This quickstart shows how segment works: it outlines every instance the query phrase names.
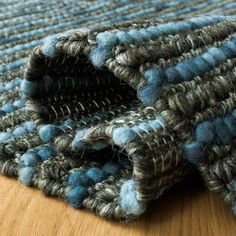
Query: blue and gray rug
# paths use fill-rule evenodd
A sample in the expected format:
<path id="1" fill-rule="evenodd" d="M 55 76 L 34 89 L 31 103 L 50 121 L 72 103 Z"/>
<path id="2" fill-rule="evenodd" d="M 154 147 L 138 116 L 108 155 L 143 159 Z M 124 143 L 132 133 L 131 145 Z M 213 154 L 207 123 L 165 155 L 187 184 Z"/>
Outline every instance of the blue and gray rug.
<path id="1" fill-rule="evenodd" d="M 120 220 L 130 220 L 138 217 L 144 212 L 150 200 L 156 199 L 166 190 L 196 170 L 199 171 L 209 189 L 219 194 L 236 214 L 236 3 L 232 0 L 194 0 L 180 0 L 174 1 L 154 0 L 150 1 L 114 0 L 81 1 L 71 0 L 34 1 L 30 0 L 9 0 L 0 2 L 0 174 L 17 177 L 23 184 L 39 188 L 45 195 L 58 197 L 76 208 L 87 208 L 106 218 Z"/>

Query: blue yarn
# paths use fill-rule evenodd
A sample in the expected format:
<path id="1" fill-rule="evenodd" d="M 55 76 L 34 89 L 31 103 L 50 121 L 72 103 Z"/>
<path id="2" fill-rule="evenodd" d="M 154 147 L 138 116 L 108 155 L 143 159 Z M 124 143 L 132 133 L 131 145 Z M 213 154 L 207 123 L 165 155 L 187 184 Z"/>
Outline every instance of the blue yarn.
<path id="1" fill-rule="evenodd" d="M 37 127 L 36 124 L 31 121 L 28 121 L 24 123 L 23 126 L 29 133 L 34 131 L 36 128 Z"/>
<path id="2" fill-rule="evenodd" d="M 151 38 L 154 39 L 158 36 L 162 34 L 160 30 L 156 27 L 155 26 L 151 26 L 146 29 L 150 34 L 151 32 L 152 37 L 151 35 Z"/>
<path id="3" fill-rule="evenodd" d="M 224 45 L 220 47 L 220 50 L 224 53 L 225 57 L 230 58 L 232 57 L 232 50 L 231 50 L 225 45 Z"/>
<path id="4" fill-rule="evenodd" d="M 213 124 L 211 122 L 205 121 L 197 125 L 196 130 L 196 140 L 200 142 L 205 143 L 205 144 L 213 142 L 215 136 L 214 133 Z"/>
<path id="5" fill-rule="evenodd" d="M 136 132 L 136 133 L 140 133 L 144 131 L 145 130 L 150 130 L 150 126 L 148 121 L 148 124 L 147 122 L 143 122 L 139 124 L 138 125 L 132 126 L 132 130 Z"/>
<path id="6" fill-rule="evenodd" d="M 49 125 L 51 124 L 47 125 L 46 125 L 41 128 L 40 127 L 39 134 L 40 138 L 45 142 L 47 142 L 60 135 L 63 134 L 64 131 L 59 127 L 55 125 Z"/>
<path id="7" fill-rule="evenodd" d="M 7 113 L 8 113 L 12 112 L 16 110 L 16 108 L 13 104 L 9 103 L 4 104 L 1 108 L 1 110 Z"/>
<path id="8" fill-rule="evenodd" d="M 223 62 L 227 60 L 227 58 L 221 50 L 217 48 L 211 48 L 207 51 L 217 60 L 217 64 L 223 63 Z"/>
<path id="9" fill-rule="evenodd" d="M 138 201 L 135 187 L 135 183 L 133 179 L 132 179 L 123 183 L 123 184 L 121 187 L 120 193 L 121 207 L 123 211 L 127 214 L 129 214 L 136 215 L 136 216 L 140 215 L 144 212 L 146 207 L 145 206 L 142 202 Z"/>
<path id="10" fill-rule="evenodd" d="M 120 42 L 129 44 L 130 43 L 132 42 L 132 39 L 126 32 L 120 31 L 116 33 L 116 36 Z"/>
<path id="11" fill-rule="evenodd" d="M 191 29 L 191 25 L 188 23 L 183 23 L 185 22 L 177 24 L 176 28 L 177 32 L 189 30 Z"/>
<path id="12" fill-rule="evenodd" d="M 148 125 L 154 129 L 158 129 L 162 127 L 164 127 L 164 121 L 163 117 L 159 116 L 154 120 L 152 120 L 148 121 Z"/>
<path id="13" fill-rule="evenodd" d="M 24 184 L 28 186 L 31 185 L 33 177 L 35 173 L 35 169 L 32 167 L 22 167 L 24 168 L 20 168 L 19 171 L 19 175 L 18 179 Z"/>
<path id="14" fill-rule="evenodd" d="M 189 162 L 193 164 L 197 164 L 199 162 L 207 155 L 207 150 L 208 152 L 207 146 L 204 146 L 202 143 L 194 141 L 195 142 L 184 144 L 183 147 L 183 154 L 184 158 L 186 158 Z"/>
<path id="15" fill-rule="evenodd" d="M 15 87 L 14 83 L 10 82 L 6 83 L 8 84 L 4 84 L 6 85 L 4 86 L 6 91 L 8 91 L 14 88 Z"/>
<path id="16" fill-rule="evenodd" d="M 0 135 L 0 143 L 5 141 L 13 137 L 11 133 L 3 132 L 1 132 Z"/>
<path id="17" fill-rule="evenodd" d="M 178 70 L 175 69 L 177 68 L 172 67 L 168 67 L 170 68 L 166 69 L 165 73 L 164 73 L 167 78 L 169 83 L 173 84 L 177 84 L 177 83 L 181 82 L 181 76 Z"/>
<path id="18" fill-rule="evenodd" d="M 21 85 L 22 81 L 22 79 L 17 79 L 13 81 L 12 81 L 14 85 L 14 86 L 18 86 Z"/>
<path id="19" fill-rule="evenodd" d="M 43 41 L 42 51 L 44 55 L 45 55 L 52 58 L 56 56 L 57 54 L 57 52 L 55 46 L 58 41 L 58 37 L 54 35 L 52 36 L 46 37 Z"/>
<path id="20" fill-rule="evenodd" d="M 160 97 L 160 89 L 156 88 L 158 87 L 154 85 L 149 84 L 151 85 L 148 84 L 148 85 L 141 88 L 137 91 L 137 97 L 142 101 L 144 105 L 152 105 L 157 99 L 158 98 Z"/>
<path id="21" fill-rule="evenodd" d="M 236 109 L 235 109 L 231 112 L 232 113 L 227 115 L 222 118 L 218 117 L 214 119 L 212 123 L 207 121 L 205 121 L 197 125 L 196 129 L 195 136 L 196 141 L 195 141 L 191 143 L 184 144 L 183 149 L 183 154 L 185 158 L 189 160 L 190 163 L 196 164 L 203 158 L 206 156 L 211 147 L 214 143 L 221 144 L 227 144 L 230 142 L 231 138 L 236 136 Z"/>
<path id="22" fill-rule="evenodd" d="M 194 18 L 189 21 L 196 23 L 195 24 L 198 26 L 196 27 L 201 27 L 205 26 L 206 22 L 210 21 L 209 22 L 209 23 L 213 22 L 209 19 L 205 17 L 200 17 L 202 18 Z"/>
<path id="23" fill-rule="evenodd" d="M 203 54 L 202 57 L 203 58 L 210 64 L 212 68 L 216 66 L 217 65 L 217 61 L 216 60 L 210 53 L 207 52 Z"/>
<path id="24" fill-rule="evenodd" d="M 54 149 L 48 146 L 40 146 L 37 153 L 43 161 L 46 160 L 51 157 L 55 155 L 55 153 L 56 153 Z"/>
<path id="25" fill-rule="evenodd" d="M 164 81 L 164 78 L 161 72 L 160 73 L 160 68 L 156 66 L 154 66 L 150 68 L 145 71 L 144 74 L 145 79 L 147 80 L 149 84 L 153 84 L 154 85 L 159 86 L 163 85 Z"/>
<path id="26" fill-rule="evenodd" d="M 197 67 L 194 62 L 194 60 L 192 61 L 186 61 L 184 64 L 185 68 L 186 67 L 190 72 L 191 70 L 192 76 L 195 76 L 199 74 L 199 71 Z"/>
<path id="27" fill-rule="evenodd" d="M 76 125 L 78 122 L 74 120 L 70 119 L 68 119 L 64 121 L 64 125 L 69 126 L 71 127 Z"/>
<path id="28" fill-rule="evenodd" d="M 93 168 L 88 169 L 86 173 L 87 176 L 95 183 L 101 182 L 106 176 L 105 172 L 99 168 L 95 167 L 91 167 Z"/>
<path id="29" fill-rule="evenodd" d="M 72 144 L 73 148 L 78 151 L 81 150 L 85 148 L 85 145 L 83 140 L 85 135 L 89 129 L 81 129 L 83 130 L 79 130 L 76 134 Z"/>
<path id="30" fill-rule="evenodd" d="M 39 83 L 26 80 L 23 80 L 21 84 L 21 90 L 23 94 L 23 95 L 27 96 L 31 96 L 36 94 L 38 89 L 39 85 L 38 86 Z"/>
<path id="31" fill-rule="evenodd" d="M 153 36 L 152 32 L 148 31 L 149 30 L 142 28 L 144 29 L 141 29 L 139 30 L 142 35 L 145 41 L 146 40 L 151 39 Z"/>
<path id="32" fill-rule="evenodd" d="M 20 159 L 20 162 L 22 166 L 27 167 L 34 166 L 41 161 L 40 157 L 38 156 L 36 152 L 32 151 L 28 151 L 22 155 Z"/>
<path id="33" fill-rule="evenodd" d="M 115 175 L 119 172 L 120 168 L 119 164 L 114 162 L 115 161 L 109 161 L 103 166 L 102 170 L 108 175 Z"/>
<path id="34" fill-rule="evenodd" d="M 161 72 L 159 67 L 155 66 L 152 67 L 145 71 L 144 76 L 147 81 L 145 85 L 137 91 L 137 95 L 140 100 L 146 105 L 148 105 L 153 104 L 160 95 L 160 89 L 159 87 L 163 85 L 165 81 L 164 80 L 163 73 Z"/>
<path id="35" fill-rule="evenodd" d="M 236 135 L 236 120 L 233 115 L 227 115 L 223 118 L 225 125 L 226 123 L 226 126 L 229 130 L 231 135 L 234 136 Z"/>
<path id="36" fill-rule="evenodd" d="M 4 73 L 12 70 L 15 69 L 19 68 L 26 63 L 26 58 L 22 58 L 17 60 L 16 60 L 12 62 L 9 62 L 8 64 L 0 66 L 0 73 Z M 1 38 L 0 40 L 1 42 Z"/>
<path id="37" fill-rule="evenodd" d="M 21 108 L 25 106 L 25 101 L 23 100 L 18 100 L 14 102 L 13 105 L 18 108 Z"/>
<path id="38" fill-rule="evenodd" d="M 211 68 L 210 62 L 209 64 L 208 61 L 201 57 L 202 56 L 198 56 L 194 58 L 193 61 L 194 64 L 197 68 L 200 74 L 200 75 L 206 71 L 210 70 Z"/>
<path id="39" fill-rule="evenodd" d="M 194 74 L 189 70 L 188 69 L 185 64 L 187 63 L 185 62 L 177 64 L 175 68 L 179 73 L 180 74 L 182 79 L 186 81 L 191 80 L 193 78 Z M 192 62 L 189 61 L 187 62 L 192 64 Z"/>
<path id="40" fill-rule="evenodd" d="M 85 128 L 87 129 L 83 129 L 77 132 L 73 141 L 72 145 L 74 149 L 75 150 L 77 151 L 85 149 L 88 150 L 86 149 L 100 150 L 108 146 L 108 143 L 106 141 L 102 140 L 98 140 L 95 142 L 91 144 L 86 144 L 84 143 L 84 139 L 86 134 L 89 129 Z"/>
<path id="41" fill-rule="evenodd" d="M 147 85 L 147 86 L 140 88 L 137 92 L 137 96 L 143 103 L 143 104 L 147 106 L 147 105 L 151 105 L 159 98 L 161 93 L 160 92 L 160 88 L 159 90 L 156 86 L 152 85 Z"/>
<path id="42" fill-rule="evenodd" d="M 106 32 L 106 31 L 102 33 L 100 33 L 96 36 L 96 40 L 100 48 L 101 47 L 110 47 L 110 48 L 114 46 L 118 41 L 117 42 L 117 38 L 115 34 L 111 32 Z"/>
<path id="43" fill-rule="evenodd" d="M 114 130 L 112 134 L 112 138 L 115 144 L 121 147 L 125 145 L 133 140 L 137 137 L 137 135 L 131 128 L 127 127 L 121 127 L 114 129 Z"/>
<path id="44" fill-rule="evenodd" d="M 84 173 L 80 171 L 76 171 L 78 172 L 75 172 L 71 174 L 70 175 L 68 179 L 68 184 L 73 188 L 74 188 L 79 185 L 86 186 L 87 186 L 91 185 L 91 181 L 88 176 Z"/>
<path id="45" fill-rule="evenodd" d="M 140 124 L 132 126 L 131 128 L 136 134 L 137 135 L 145 131 L 153 130 L 154 129 L 158 129 L 162 127 L 164 127 L 164 121 L 162 117 L 161 116 L 157 116 L 157 118 L 153 120 L 150 120 L 146 122 L 141 122 Z"/>
<path id="46" fill-rule="evenodd" d="M 166 24 L 160 25 L 159 24 L 157 33 L 161 32 L 162 35 L 167 35 L 171 33 L 175 33 L 176 32 L 176 28 L 177 24 L 175 24 L 175 27 L 173 23 L 168 23 Z"/>
<path id="47" fill-rule="evenodd" d="M 213 123 L 215 130 L 216 133 L 219 140 L 222 144 L 226 144 L 229 143 L 232 137 L 232 136 L 229 130 L 224 122 L 225 121 L 221 118 L 217 117 L 218 118 L 214 119 Z"/>
<path id="48" fill-rule="evenodd" d="M 81 185 L 78 186 L 70 191 L 68 194 L 67 199 L 68 203 L 72 206 L 76 208 L 78 208 L 82 207 L 83 201 L 88 195 L 88 193 L 87 188 Z"/>
<path id="49" fill-rule="evenodd" d="M 235 56 L 236 54 L 236 48 L 234 43 L 229 41 L 230 42 L 227 42 L 224 46 L 228 48 L 231 52 L 231 57 Z"/>
<path id="50" fill-rule="evenodd" d="M 90 59 L 95 67 L 100 68 L 104 65 L 107 59 L 111 54 L 111 52 L 108 48 L 102 47 L 98 47 L 100 48 L 96 48 L 91 51 L 90 55 Z"/>
<path id="51" fill-rule="evenodd" d="M 19 127 L 15 129 L 14 130 L 12 133 L 14 136 L 18 137 L 19 136 L 23 136 L 27 134 L 27 130 L 22 127 Z"/>
<path id="52" fill-rule="evenodd" d="M 129 35 L 132 39 L 134 41 L 138 43 L 140 43 L 144 40 L 146 39 L 142 36 L 144 35 L 140 33 L 141 32 L 135 29 L 131 29 L 128 33 Z"/>

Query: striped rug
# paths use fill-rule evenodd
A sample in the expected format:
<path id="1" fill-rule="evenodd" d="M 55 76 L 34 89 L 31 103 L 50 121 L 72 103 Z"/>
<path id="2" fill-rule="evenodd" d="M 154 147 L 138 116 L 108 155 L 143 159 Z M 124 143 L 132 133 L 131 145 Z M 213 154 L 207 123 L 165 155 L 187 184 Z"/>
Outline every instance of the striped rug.
<path id="1" fill-rule="evenodd" d="M 156 199 L 174 184 L 187 177 L 196 170 L 200 173 L 210 191 L 217 192 L 236 214 L 236 3 L 232 0 L 179 0 L 175 1 L 153 0 L 149 1 L 139 0 L 99 0 L 95 1 L 57 0 L 48 1 L 38 0 L 0 0 L 0 174 L 17 178 L 23 184 L 40 189 L 45 195 L 58 197 L 75 208 L 87 208 L 99 215 L 109 219 L 120 220 L 132 220 L 144 213 L 150 201 Z"/>

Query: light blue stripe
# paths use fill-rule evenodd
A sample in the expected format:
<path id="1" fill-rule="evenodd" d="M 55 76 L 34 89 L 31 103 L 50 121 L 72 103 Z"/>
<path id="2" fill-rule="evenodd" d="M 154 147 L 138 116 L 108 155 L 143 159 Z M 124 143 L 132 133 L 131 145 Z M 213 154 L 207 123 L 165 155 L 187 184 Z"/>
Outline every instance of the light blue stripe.
<path id="1" fill-rule="evenodd" d="M 16 79 L 14 80 L 9 82 L 0 87 L 0 94 L 4 93 L 13 89 L 19 86 L 20 86 L 20 85 L 22 81 L 21 79 Z"/>
<path id="2" fill-rule="evenodd" d="M 120 14 L 120 11 L 128 10 L 134 7 L 133 5 L 128 5 L 130 6 L 124 6 L 115 10 L 108 11 L 104 13 L 102 13 L 98 15 L 91 16 L 83 18 L 68 22 L 62 23 L 57 24 L 57 25 L 46 27 L 42 29 L 38 29 L 27 32 L 21 33 L 12 37 L 0 39 L 0 44 L 2 44 L 16 41 L 33 35 L 38 34 L 49 31 L 62 28 L 68 26 L 70 26 L 87 22 L 88 21 L 98 19 L 104 16 L 108 16 L 114 14 Z M 142 4 L 137 4 L 138 6 L 142 6 L 146 4 L 147 3 L 140 3 Z"/>
<path id="3" fill-rule="evenodd" d="M 159 18 L 167 18 L 179 16 L 185 14 L 189 12 L 193 12 L 199 10 L 208 6 L 214 3 L 220 2 L 223 0 L 212 0 L 214 1 L 209 1 L 192 6 L 188 6 L 185 8 L 178 10 L 177 11 L 166 14 L 160 15 Z"/>
<path id="4" fill-rule="evenodd" d="M 10 23 L 15 23 L 19 24 L 22 20 L 24 22 L 28 19 L 30 19 L 31 22 L 35 18 L 39 19 L 41 15 L 44 19 L 45 13 L 36 13 L 33 15 L 21 16 L 16 18 L 4 20 L 1 22 L 0 23 L 0 27 L 3 26 L 9 26 Z M 118 4 L 114 2 L 110 3 L 108 2 L 104 2 L 97 5 L 95 5 L 88 7 L 93 11 L 100 9 L 105 6 L 115 6 Z M 74 4 L 77 4 L 73 2 L 69 5 L 67 5 L 59 9 L 55 9 L 47 11 L 47 14 L 51 14 L 55 12 L 56 13 L 61 14 L 59 13 L 63 10 L 67 10 L 72 8 Z M 158 2 L 161 0 L 155 0 L 145 4 L 149 4 Z M 83 3 L 84 4 L 88 4 L 88 2 L 79 2 L 79 4 Z M 132 5 L 134 6 L 141 3 L 136 3 Z M 119 10 L 119 8 L 116 9 Z M 86 10 L 87 9 L 83 10 L 86 11 Z M 83 11 L 82 9 L 81 11 Z M 15 26 L 14 24 L 13 26 Z M 76 12 L 75 13 L 76 15 Z"/>
<path id="5" fill-rule="evenodd" d="M 3 56 L 4 53 L 7 53 L 4 55 L 9 55 L 23 49 L 28 49 L 34 47 L 38 42 L 39 44 L 39 40 L 35 40 L 30 43 L 23 44 L 20 46 L 16 46 L 11 49 L 7 49 L 2 51 L 0 54 L 1 55 Z M 53 26 L 47 27 L 46 30 L 47 31 L 54 29 L 65 27 L 71 24 L 77 24 L 88 21 L 94 19 L 98 18 L 102 15 L 105 14 L 102 14 L 98 16 L 96 16 L 88 17 L 84 19 L 80 19 L 70 22 L 60 24 Z M 22 34 L 21 33 L 20 39 L 26 36 L 26 37 L 32 35 L 39 33 L 42 33 L 43 29 L 41 29 L 37 30 L 31 31 L 29 35 L 27 34 L 30 32 L 26 32 Z M 125 17 L 127 19 L 132 19 L 132 17 L 137 17 L 138 13 L 142 15 L 142 11 L 139 11 L 139 12 L 131 14 Z M 98 23 L 93 25 L 93 27 L 98 26 L 96 25 L 101 25 L 115 21 L 113 20 L 109 20 L 102 23 Z M 120 7 L 120 11 L 125 10 L 129 10 L 131 6 Z M 19 39 L 17 36 L 16 38 L 8 39 L 3 39 L 1 40 L 6 41 L 10 40 L 13 41 Z M 115 12 L 113 11 L 111 11 L 106 14 L 107 15 Z M 122 18 L 120 19 L 117 20 L 119 21 L 125 20 Z M 152 9 L 149 11 L 151 12 L 154 10 Z M 140 6 L 140 5 L 141 4 L 137 5 Z"/>
<path id="6" fill-rule="evenodd" d="M 2 7 L 1 6 L 0 12 L 5 12 L 9 10 L 16 9 L 17 7 L 17 10 L 27 7 L 30 7 L 30 5 L 33 6 L 38 6 L 40 3 L 40 1 L 42 5 L 43 1 L 35 0 L 36 1 L 32 0 L 30 1 L 24 1 L 23 5 L 22 2 L 17 1 L 14 5 L 9 5 L 9 2 L 6 6 Z"/>
<path id="7" fill-rule="evenodd" d="M 236 7 L 236 3 L 231 3 L 227 4 L 221 8 L 219 9 L 215 9 L 209 12 L 209 13 L 214 14 L 218 13 L 222 14 L 222 11 L 227 11 L 228 10 L 235 9 Z"/>
<path id="8" fill-rule="evenodd" d="M 100 18 L 101 15 L 105 15 L 103 13 L 102 14 L 94 16 L 95 17 L 89 17 L 80 19 L 70 22 L 64 23 L 53 26 L 48 27 L 47 26 L 46 31 L 50 31 L 54 28 L 55 29 L 68 26 L 68 25 L 81 23 L 94 19 Z M 16 46 L 11 49 L 7 49 L 2 51 L 1 55 L 5 53 L 7 54 L 5 55 L 9 55 L 25 48 L 26 49 L 33 48 L 36 44 L 40 42 L 40 40 L 34 40 L 33 43 L 28 43 L 20 45 L 22 46 Z M 26 33 L 21 34 L 20 38 L 16 37 L 8 39 L 2 39 L 2 43 L 7 43 L 8 41 L 11 42 L 22 38 L 25 36 L 29 36 L 27 31 Z M 95 27 L 99 25 L 103 25 L 107 24 L 111 22 L 110 20 L 102 22 L 95 24 L 93 24 L 92 27 Z M 38 29 L 40 30 L 35 30 L 30 32 L 30 35 L 34 35 L 35 34 L 40 33 L 45 30 L 43 29 Z M 132 4 L 131 6 L 127 6 L 119 8 L 120 11 L 127 10 L 128 10 L 132 8 Z M 128 16 L 125 18 L 129 19 L 132 19 L 133 16 Z M 108 15 L 112 12 L 114 13 L 114 10 L 111 11 L 111 12 L 107 12 L 106 15 Z M 142 10 L 137 12 L 142 14 Z M 124 19 L 117 19 L 121 21 Z M 138 4 L 138 8 L 140 5 L 141 4 Z M 1 38 L 0 41 L 1 43 Z"/>
<path id="9" fill-rule="evenodd" d="M 38 12 L 40 13 L 35 13 L 31 15 L 25 15 L 12 18 L 4 20 L 3 19 L 0 23 L 0 27 L 9 27 L 9 25 L 11 25 L 15 26 L 15 24 L 21 24 L 25 22 L 30 20 L 30 21 L 34 22 L 34 19 L 44 18 L 45 16 L 45 12 Z M 76 3 L 72 2 L 70 4 L 60 8 L 61 9 L 55 8 L 47 11 L 47 14 L 53 15 L 57 14 L 60 15 L 62 11 L 70 9 Z M 84 2 L 79 2 L 85 4 L 87 4 Z"/>
<path id="10" fill-rule="evenodd" d="M 4 73 L 11 70 L 18 68 L 25 64 L 25 63 L 27 59 L 25 58 L 21 59 L 19 59 L 15 61 L 14 61 L 2 66 L 0 66 L 0 73 Z"/>
<path id="11" fill-rule="evenodd" d="M 16 9 L 13 4 L 12 9 L 9 9 L 10 11 L 3 13 L 0 14 L 0 18 L 12 17 L 16 16 L 20 14 L 31 13 L 38 10 L 39 11 L 40 11 L 50 6 L 56 5 L 55 4 L 54 2 L 49 2 L 51 3 L 45 3 L 45 4 L 34 7 L 28 8 L 19 9 L 15 10 Z M 60 0 L 59 0 L 56 2 L 65 2 Z"/>
<path id="12" fill-rule="evenodd" d="M 26 21 L 26 19 L 22 19 L 24 20 L 24 23 L 22 24 L 15 25 L 11 27 L 8 27 L 5 29 L 0 30 L 1 35 L 2 34 L 14 32 L 16 30 L 20 30 L 26 28 L 26 29 L 33 26 L 39 26 L 50 21 L 50 23 L 57 20 L 64 19 L 77 16 L 81 14 L 85 14 L 99 9 L 103 7 L 104 6 L 93 6 L 89 7 L 84 10 L 84 9 L 77 11 L 76 12 L 74 8 L 82 5 L 83 4 L 85 3 L 81 2 L 77 2 L 79 3 L 74 3 L 70 5 L 60 9 L 61 10 L 67 11 L 67 14 L 60 14 L 60 13 L 56 16 L 55 16 L 48 18 L 44 18 L 37 20 L 32 21 L 32 18 L 30 18 L 30 21 Z M 55 24 L 57 23 L 56 21 Z"/>
<path id="13" fill-rule="evenodd" d="M 98 19 L 104 16 L 109 16 L 114 14 L 114 16 L 118 14 L 119 15 L 123 11 L 127 10 L 134 9 L 134 7 L 142 7 L 147 5 L 147 6 L 151 5 L 152 6 L 154 2 L 155 3 L 159 2 L 161 0 L 153 0 L 155 1 L 143 2 L 139 3 L 120 7 L 121 8 L 116 8 L 115 10 L 111 10 L 100 14 L 99 15 L 91 16 L 73 21 L 64 23 L 60 23 L 57 25 L 46 27 L 44 28 L 46 32 L 50 30 L 56 29 L 58 28 L 65 27 L 71 24 L 73 24 L 71 25 L 83 23 L 92 20 Z M 42 29 L 37 29 L 39 30 L 34 30 L 30 32 L 25 32 L 8 38 L 4 38 L 0 39 L 0 43 L 2 44 L 16 41 L 35 34 L 42 33 Z M 131 19 L 135 17 L 135 16 L 142 15 L 142 13 L 141 13 L 143 10 L 137 12 L 138 14 L 139 15 L 135 15 L 135 13 L 130 14 L 130 15 L 131 16 L 127 15 L 126 19 Z M 152 7 L 150 12 L 154 12 L 155 7 Z M 108 22 L 114 22 L 114 20 L 112 20 Z M 178 1 L 175 5 L 179 4 L 179 2 Z M 120 21 L 119 19 L 115 22 L 119 22 Z M 186 2 L 188 0 L 186 0 L 182 2 Z M 145 10 L 148 11 L 148 9 Z M 120 19 L 123 20 L 125 19 Z"/>
<path id="14" fill-rule="evenodd" d="M 34 40 L 30 42 L 25 44 L 21 44 L 14 46 L 10 48 L 4 49 L 6 50 L 1 50 L 0 52 L 0 56 L 3 57 L 8 56 L 22 50 L 29 49 L 34 47 L 38 45 L 40 41 L 38 40 Z"/>
<path id="15" fill-rule="evenodd" d="M 14 47 L 3 50 L 0 51 L 0 56 L 5 56 L 13 54 L 21 50 L 25 49 L 29 49 L 34 47 L 39 44 L 41 40 L 34 40 L 29 43 L 13 46 Z M 84 18 L 76 20 L 72 22 L 68 22 L 60 27 L 64 27 L 73 24 L 77 24 L 78 22 L 82 23 L 87 21 L 87 19 L 91 19 L 89 16 L 88 18 Z M 91 26 L 95 27 L 101 25 L 105 25 L 111 22 L 110 20 L 108 21 L 100 22 Z M 55 27 L 53 25 L 51 28 L 51 26 L 46 29 L 48 31 L 52 30 L 53 27 L 56 28 L 60 28 L 56 24 Z M 32 30 L 30 35 L 33 35 L 40 31 L 42 31 L 45 29 L 40 29 L 36 31 L 38 32 L 33 31 Z M 99 14 L 98 16 L 94 16 L 94 18 L 99 18 L 100 16 Z M 128 16 L 127 19 L 131 19 L 133 17 Z M 138 13 L 143 14 L 143 11 L 139 11 Z M 2 40 L 6 41 L 9 39 L 3 39 Z M 129 8 L 127 9 L 127 5 L 125 8 L 128 10 L 129 10 Z M 120 19 L 121 22 L 124 19 Z M 109 14 L 109 13 L 110 12 L 106 13 Z M 1 43 L 1 38 L 0 41 Z"/>
<path id="16" fill-rule="evenodd" d="M 195 76 L 200 75 L 209 70 L 209 68 L 207 67 L 203 69 L 197 67 L 194 71 L 192 70 L 199 58 L 202 58 L 206 60 L 206 63 L 208 63 L 210 68 L 213 68 L 218 65 L 225 62 L 226 60 L 235 56 L 236 56 L 236 37 L 232 37 L 231 40 L 221 45 L 219 48 L 213 47 L 209 49 L 204 53 L 190 60 L 187 60 L 179 63 L 175 66 L 173 67 L 169 67 L 166 71 L 165 75 L 167 76 L 168 80 L 174 81 L 170 75 L 167 72 L 173 68 L 178 71 L 179 75 L 179 79 L 182 80 L 187 81 L 191 79 Z M 226 47 L 230 49 L 230 54 L 226 55 L 224 51 Z M 233 44 L 235 48 L 235 50 L 233 50 L 229 48 Z"/>

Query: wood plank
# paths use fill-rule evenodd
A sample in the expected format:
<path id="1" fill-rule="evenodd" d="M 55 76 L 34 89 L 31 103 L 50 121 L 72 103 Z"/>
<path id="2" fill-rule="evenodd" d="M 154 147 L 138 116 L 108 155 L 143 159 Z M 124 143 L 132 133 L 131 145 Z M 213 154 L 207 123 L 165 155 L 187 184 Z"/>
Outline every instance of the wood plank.
<path id="1" fill-rule="evenodd" d="M 26 187 L 13 179 L 1 176 L 0 179 L 0 236 L 31 235 L 49 236 L 54 235 L 84 235 L 82 236 L 91 235 L 113 235 L 131 235 L 140 236 L 153 235 L 162 236 L 205 235 L 234 236 L 236 231 L 236 219 L 229 208 L 223 202 L 219 197 L 206 190 L 204 186 L 199 180 L 199 176 L 191 177 L 182 183 L 175 186 L 171 190 L 158 200 L 151 203 L 147 212 L 141 218 L 134 222 L 129 223 L 111 222 L 96 216 L 90 212 L 85 210 L 76 210 L 63 202 L 54 198 L 47 198 L 39 191 L 35 189 Z"/>

